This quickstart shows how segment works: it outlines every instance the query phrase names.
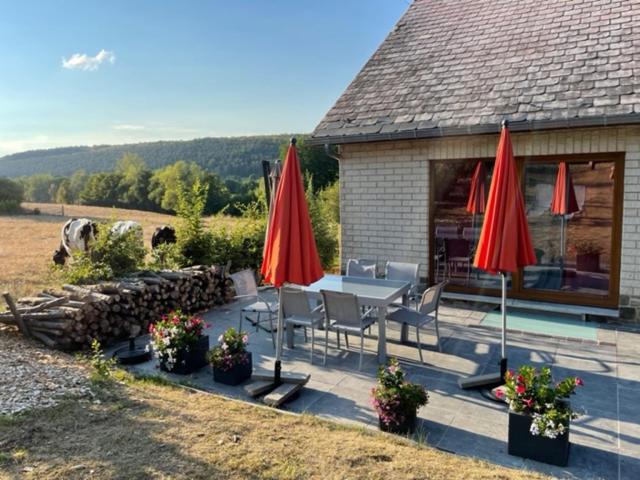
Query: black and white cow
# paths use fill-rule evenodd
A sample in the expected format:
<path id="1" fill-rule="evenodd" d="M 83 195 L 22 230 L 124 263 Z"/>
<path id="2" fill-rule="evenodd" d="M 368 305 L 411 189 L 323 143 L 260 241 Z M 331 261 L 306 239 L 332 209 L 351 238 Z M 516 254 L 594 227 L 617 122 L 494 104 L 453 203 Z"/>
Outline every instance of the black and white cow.
<path id="1" fill-rule="evenodd" d="M 67 258 L 78 252 L 88 252 L 95 239 L 97 232 L 97 227 L 96 223 L 89 219 L 84 218 L 78 219 L 73 218 L 66 222 L 62 228 L 61 233 L 61 243 L 59 248 L 54 252 L 53 261 L 58 265 L 64 265 Z"/>
<path id="2" fill-rule="evenodd" d="M 143 233 L 142 226 L 138 222 L 132 221 L 116 221 L 113 225 L 109 233 L 114 236 L 118 236 L 123 235 L 131 231 L 135 232 L 137 237 L 141 240 L 143 239 Z"/>
<path id="3" fill-rule="evenodd" d="M 159 246 L 163 244 L 173 244 L 177 242 L 176 231 L 172 226 L 166 225 L 164 226 L 156 228 L 152 236 L 151 245 L 154 250 Z"/>

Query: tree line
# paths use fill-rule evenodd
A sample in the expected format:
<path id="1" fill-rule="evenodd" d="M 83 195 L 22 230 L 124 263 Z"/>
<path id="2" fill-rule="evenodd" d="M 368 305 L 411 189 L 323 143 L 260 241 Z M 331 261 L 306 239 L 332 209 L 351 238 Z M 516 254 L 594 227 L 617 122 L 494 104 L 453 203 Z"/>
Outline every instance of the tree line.
<path id="1" fill-rule="evenodd" d="M 237 216 L 250 204 L 263 201 L 264 191 L 261 176 L 261 162 L 255 161 L 250 176 L 242 178 L 233 176 L 224 178 L 218 174 L 204 169 L 196 163 L 181 160 L 154 170 L 150 169 L 142 156 L 127 151 L 117 162 L 113 171 L 90 174 L 83 170 L 79 170 L 69 176 L 56 176 L 46 173 L 20 177 L 14 181 L 4 180 L 14 194 L 11 205 L 15 205 L 17 198 L 28 202 L 74 204 L 125 208 L 165 212 L 176 212 L 181 188 L 190 186 L 198 182 L 206 187 L 207 193 L 204 213 L 208 215 L 222 212 Z M 312 190 L 317 193 L 336 181 L 337 175 L 337 161 L 321 148 L 308 146 L 302 140 L 298 144 L 298 151 L 303 171 L 310 180 Z M 287 146 L 283 144 L 279 156 L 283 157 Z M 10 213 L 10 209 L 5 207 L 6 213 Z"/>

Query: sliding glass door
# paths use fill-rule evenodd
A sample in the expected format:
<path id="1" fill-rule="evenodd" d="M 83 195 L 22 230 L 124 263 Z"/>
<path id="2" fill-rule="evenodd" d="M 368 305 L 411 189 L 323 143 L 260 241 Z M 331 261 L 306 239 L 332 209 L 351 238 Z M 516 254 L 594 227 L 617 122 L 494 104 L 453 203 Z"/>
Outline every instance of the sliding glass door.
<path id="1" fill-rule="evenodd" d="M 517 158 L 527 215 L 536 256 L 537 264 L 509 276 L 510 295 L 520 298 L 615 307 L 618 299 L 622 190 L 623 154 L 571 155 Z M 494 159 L 470 159 L 455 161 L 431 161 L 430 258 L 430 277 L 434 283 L 447 279 L 450 290 L 479 294 L 498 294 L 499 278 L 473 268 L 473 257 L 484 218 L 482 201 L 488 195 Z"/>

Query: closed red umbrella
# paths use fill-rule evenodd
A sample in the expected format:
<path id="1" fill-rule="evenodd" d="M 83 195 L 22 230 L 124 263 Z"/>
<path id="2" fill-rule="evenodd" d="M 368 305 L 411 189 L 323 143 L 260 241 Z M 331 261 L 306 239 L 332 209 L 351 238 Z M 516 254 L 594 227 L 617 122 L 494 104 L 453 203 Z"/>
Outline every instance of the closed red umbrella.
<path id="1" fill-rule="evenodd" d="M 485 212 L 485 201 L 486 195 L 485 188 L 486 172 L 482 161 L 478 161 L 472 177 L 470 190 L 466 210 L 469 213 L 473 215 L 481 214 Z"/>
<path id="2" fill-rule="evenodd" d="M 485 211 L 485 203 L 486 194 L 485 189 L 486 173 L 483 161 L 478 161 L 472 177 L 469 195 L 466 210 L 468 213 L 472 214 L 472 237 L 474 245 L 477 237 L 475 235 L 476 227 L 476 215 L 483 214 Z"/>
<path id="3" fill-rule="evenodd" d="M 524 201 L 518 177 L 509 131 L 505 120 L 502 126 L 483 224 L 474 260 L 474 266 L 493 274 L 500 274 L 502 287 L 502 335 L 500 371 L 500 377 L 493 375 L 484 376 L 483 383 L 465 381 L 460 383 L 466 388 L 490 385 L 499 385 L 507 369 L 506 348 L 506 273 L 516 271 L 520 268 L 537 263 L 532 245 L 524 207 Z"/>
<path id="4" fill-rule="evenodd" d="M 566 216 L 578 212 L 580 209 L 577 200 L 569 167 L 565 162 L 560 162 L 559 165 L 550 208 L 552 214 L 561 217 L 561 258 L 564 259 L 565 245 L 565 226 Z"/>
<path id="5" fill-rule="evenodd" d="M 300 167 L 295 145 L 297 141 L 293 138 L 289 147 L 270 213 L 270 223 L 264 248 L 261 272 L 266 282 L 278 288 L 287 283 L 302 285 L 309 285 L 324 276 L 317 250 L 307 205 Z M 283 320 L 282 315 L 282 303 L 281 301 L 278 315 L 275 383 L 280 383 L 280 362 L 282 347 Z"/>

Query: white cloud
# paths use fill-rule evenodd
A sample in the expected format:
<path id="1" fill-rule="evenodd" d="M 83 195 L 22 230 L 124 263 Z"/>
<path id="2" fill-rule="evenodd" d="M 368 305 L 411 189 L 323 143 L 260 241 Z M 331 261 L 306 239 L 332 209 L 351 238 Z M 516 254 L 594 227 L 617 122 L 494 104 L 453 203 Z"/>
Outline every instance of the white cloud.
<path id="1" fill-rule="evenodd" d="M 113 52 L 102 49 L 96 55 L 92 57 L 85 54 L 76 53 L 67 59 L 63 58 L 62 63 L 63 68 L 70 69 L 75 69 L 89 71 L 97 70 L 104 61 L 113 64 L 115 61 L 115 55 Z"/>
<path id="2" fill-rule="evenodd" d="M 133 124 L 117 124 L 113 126 L 113 129 L 117 130 L 126 131 L 137 131 L 144 130 L 147 128 L 143 125 Z"/>

